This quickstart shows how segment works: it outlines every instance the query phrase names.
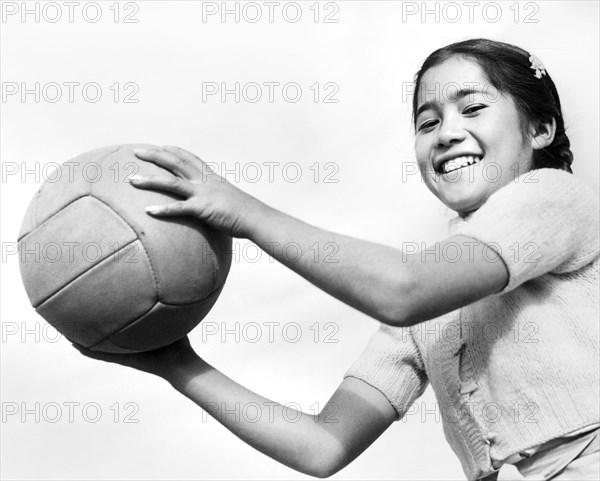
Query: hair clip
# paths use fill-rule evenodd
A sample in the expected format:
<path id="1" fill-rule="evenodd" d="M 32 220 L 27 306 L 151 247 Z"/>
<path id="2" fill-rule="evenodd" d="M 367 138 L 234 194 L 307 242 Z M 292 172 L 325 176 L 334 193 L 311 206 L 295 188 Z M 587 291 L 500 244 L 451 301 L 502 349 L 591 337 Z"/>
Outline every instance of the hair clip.
<path id="1" fill-rule="evenodd" d="M 536 56 L 532 54 L 529 58 L 530 63 L 531 61 L 531 66 L 530 68 L 535 70 L 535 76 L 539 79 L 541 79 L 543 75 L 547 75 L 546 69 L 540 59 Z"/>

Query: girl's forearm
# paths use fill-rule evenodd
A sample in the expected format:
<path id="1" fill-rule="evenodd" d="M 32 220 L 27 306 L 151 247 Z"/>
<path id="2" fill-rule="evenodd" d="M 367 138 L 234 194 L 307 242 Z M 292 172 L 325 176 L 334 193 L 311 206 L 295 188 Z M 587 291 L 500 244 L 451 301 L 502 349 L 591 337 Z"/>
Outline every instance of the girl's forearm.
<path id="1" fill-rule="evenodd" d="M 258 202 L 248 217 L 247 237 L 279 261 L 321 289 L 338 299 L 385 324 L 398 327 L 411 326 L 437 317 L 499 292 L 507 285 L 509 276 L 506 264 L 498 253 L 486 243 L 468 235 L 456 234 L 436 243 L 425 250 L 408 252 L 382 245 L 322 230 Z"/>
<path id="2" fill-rule="evenodd" d="M 327 408 L 318 416 L 308 415 L 267 399 L 238 384 L 195 355 L 163 377 L 176 389 L 195 403 L 239 438 L 256 449 L 288 467 L 312 476 L 322 477 L 330 475 L 337 465 L 339 447 L 334 438 L 327 432 Z"/>
<path id="3" fill-rule="evenodd" d="M 247 228 L 247 237 L 273 257 L 321 289 L 345 303 L 384 323 L 392 325 L 402 325 L 406 323 L 405 310 L 411 285 L 410 281 L 409 268 L 400 250 L 363 240 L 326 231 L 308 224 L 259 202 L 252 212 L 252 216 Z"/>

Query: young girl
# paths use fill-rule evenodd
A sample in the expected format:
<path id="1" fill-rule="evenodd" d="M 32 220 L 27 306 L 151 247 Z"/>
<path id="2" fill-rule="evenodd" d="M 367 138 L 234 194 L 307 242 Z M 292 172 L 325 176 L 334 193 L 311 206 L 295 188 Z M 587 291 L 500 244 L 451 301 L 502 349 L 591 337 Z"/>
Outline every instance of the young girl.
<path id="1" fill-rule="evenodd" d="M 289 467 L 316 477 L 329 477 L 356 458 L 395 421 L 401 419 L 430 382 L 440 406 L 447 441 L 458 456 L 468 479 L 597 479 L 600 462 L 599 442 L 598 227 L 598 201 L 593 191 L 571 173 L 572 156 L 556 88 L 540 60 L 516 46 L 484 39 L 475 39 L 450 45 L 431 53 L 416 76 L 413 106 L 416 157 L 423 179 L 434 195 L 459 215 L 450 222 L 449 236 L 431 249 L 454 254 L 438 256 L 404 253 L 399 250 L 317 229 L 264 204 L 212 173 L 198 157 L 175 146 L 138 153 L 139 158 L 167 168 L 173 176 L 136 178 L 135 188 L 156 189 L 180 195 L 184 200 L 146 209 L 156 217 L 192 216 L 234 236 L 252 240 L 285 265 L 330 294 L 383 323 L 318 417 L 298 412 L 299 422 L 289 423 L 289 408 L 275 403 L 269 417 L 250 422 L 218 414 L 217 406 L 271 402 L 229 379 L 194 353 L 187 338 L 159 350 L 129 355 L 114 355 L 78 348 L 89 357 L 122 364 L 161 376 L 248 444 Z M 305 253 L 314 242 L 334 242 L 339 246 L 338 263 L 315 263 L 309 258 L 289 260 L 277 247 L 292 241 L 300 244 Z M 336 422 L 326 422 L 334 405 Z"/>

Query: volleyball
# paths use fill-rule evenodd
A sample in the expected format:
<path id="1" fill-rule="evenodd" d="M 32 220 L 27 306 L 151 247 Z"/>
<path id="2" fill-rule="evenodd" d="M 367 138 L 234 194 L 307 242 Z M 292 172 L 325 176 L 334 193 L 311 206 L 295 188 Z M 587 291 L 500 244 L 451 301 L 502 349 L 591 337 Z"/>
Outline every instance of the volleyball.
<path id="1" fill-rule="evenodd" d="M 127 181 L 132 174 L 152 175 L 168 173 L 163 168 L 135 157 L 135 149 L 157 148 L 151 145 L 131 144 L 99 148 L 60 164 L 37 191 L 26 212 L 18 238 L 20 270 L 26 292 L 32 305 L 39 314 L 67 339 L 92 350 L 121 353 L 140 352 L 163 347 L 185 336 L 206 316 L 220 295 L 231 265 L 231 238 L 196 219 L 188 217 L 162 219 L 145 213 L 146 206 L 166 204 L 181 198 L 169 193 L 137 189 Z"/>

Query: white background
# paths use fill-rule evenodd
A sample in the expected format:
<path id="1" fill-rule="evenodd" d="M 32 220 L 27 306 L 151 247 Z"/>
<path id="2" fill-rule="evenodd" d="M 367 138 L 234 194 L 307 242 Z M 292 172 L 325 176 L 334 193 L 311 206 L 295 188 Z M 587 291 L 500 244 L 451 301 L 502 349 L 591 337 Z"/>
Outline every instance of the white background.
<path id="1" fill-rule="evenodd" d="M 38 2 L 27 2 L 27 9 L 40 8 L 39 23 L 31 13 L 21 20 L 22 2 L 12 2 L 20 11 L 1 20 L 1 65 L 3 86 L 75 82 L 100 84 L 103 96 L 95 103 L 85 99 L 78 88 L 71 103 L 65 87 L 59 102 L 16 94 L 2 99 L 1 131 L 2 189 L 2 290 L 1 397 L 4 417 L 1 436 L 2 478 L 15 479 L 306 479 L 245 445 L 163 381 L 135 371 L 86 359 L 51 331 L 30 306 L 20 279 L 17 256 L 11 254 L 26 207 L 41 182 L 44 164 L 64 161 L 94 148 L 122 143 L 174 144 L 234 171 L 253 161 L 265 167 L 261 181 L 240 180 L 238 185 L 271 205 L 324 228 L 398 247 L 404 242 L 429 242 L 443 237 L 450 213 L 430 194 L 415 171 L 409 100 L 403 94 L 425 57 L 436 48 L 471 37 L 487 37 L 516 44 L 540 57 L 558 87 L 575 156 L 574 173 L 598 191 L 598 2 L 499 2 L 499 10 L 481 1 L 470 23 L 467 5 L 428 2 L 426 8 L 439 13 L 421 18 L 422 3 L 345 1 L 318 5 L 319 22 L 314 22 L 314 2 L 301 2 L 302 19 L 293 24 L 282 16 L 282 1 L 270 23 L 265 3 L 261 21 L 250 23 L 256 12 L 247 8 L 237 24 L 233 15 L 202 18 L 202 2 L 139 1 L 134 4 L 100 2 L 101 19 L 92 24 L 96 11 L 80 2 L 70 23 L 66 4 L 58 2 L 63 18 L 53 23 L 57 11 Z M 263 339 L 255 343 L 230 335 L 204 338 L 201 325 L 189 335 L 194 346 L 210 363 L 249 388 L 280 403 L 297 402 L 306 412 L 327 401 L 378 325 L 375 321 L 333 299 L 263 254 L 257 263 L 241 258 L 233 264 L 224 292 L 204 322 L 239 331 L 249 321 L 264 326 Z M 459 463 L 446 443 L 430 388 L 407 419 L 394 424 L 367 452 L 333 479 L 465 479 Z M 256 103 L 213 96 L 202 102 L 202 83 L 295 82 L 302 87 L 302 98 L 296 103 L 287 102 L 278 88 L 271 104 L 266 94 Z M 270 183 L 264 162 L 299 163 L 303 174 L 297 182 L 286 181 L 280 168 Z M 314 102 L 311 84 L 336 83 L 335 103 Z M 326 162 L 336 163 L 335 182 L 314 181 L 315 161 L 324 175 Z M 296 321 L 303 329 L 298 343 L 286 339 L 282 328 Z M 136 103 L 123 102 L 126 82 L 137 84 Z M 334 344 L 323 341 L 327 322 L 335 322 Z M 116 103 L 109 87 L 119 81 L 121 97 Z M 270 343 L 266 322 L 280 322 Z M 415 6 L 420 12 L 403 19 L 403 10 Z M 85 404 L 102 408 L 98 421 L 95 409 L 81 410 Z M 338 23 L 324 23 L 325 14 L 332 13 Z M 319 323 L 320 339 L 314 342 L 314 323 Z M 255 256 L 243 241 L 238 250 Z M 72 421 L 66 403 L 75 403 Z M 62 416 L 57 419 L 56 404 L 62 408 Z M 461 21 L 450 22 L 460 10 Z M 23 418 L 22 407 L 33 411 Z M 17 405 L 19 413 L 7 415 Z"/>

